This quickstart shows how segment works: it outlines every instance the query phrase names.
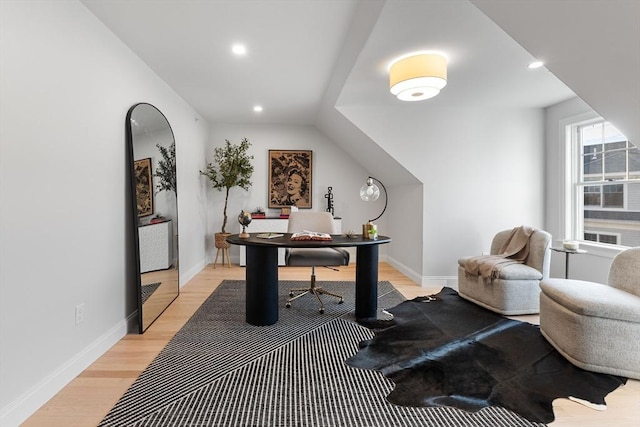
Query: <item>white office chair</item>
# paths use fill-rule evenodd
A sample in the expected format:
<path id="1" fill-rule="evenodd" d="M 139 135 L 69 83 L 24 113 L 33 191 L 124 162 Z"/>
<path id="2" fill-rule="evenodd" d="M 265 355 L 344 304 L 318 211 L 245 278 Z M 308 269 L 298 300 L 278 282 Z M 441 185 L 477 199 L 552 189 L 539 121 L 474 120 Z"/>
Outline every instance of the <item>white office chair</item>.
<path id="1" fill-rule="evenodd" d="M 315 266 L 340 266 L 349 264 L 349 252 L 343 249 L 337 248 L 291 248 L 287 250 L 285 259 L 287 266 L 312 266 L 310 282 L 310 286 L 306 288 L 301 288 L 291 289 L 289 294 L 291 298 L 287 300 L 286 305 L 287 309 L 291 307 L 291 302 L 309 293 L 315 295 L 320 304 L 319 312 L 324 314 L 324 305 L 320 296 L 324 294 L 338 298 L 340 304 L 344 301 L 341 295 L 335 294 L 315 285 L 316 278 L 315 271 Z M 333 218 L 330 212 L 292 212 L 289 217 L 288 224 L 288 232 L 291 233 L 301 232 L 306 230 L 324 233 L 335 234 Z M 295 295 L 298 292 L 302 293 Z"/>

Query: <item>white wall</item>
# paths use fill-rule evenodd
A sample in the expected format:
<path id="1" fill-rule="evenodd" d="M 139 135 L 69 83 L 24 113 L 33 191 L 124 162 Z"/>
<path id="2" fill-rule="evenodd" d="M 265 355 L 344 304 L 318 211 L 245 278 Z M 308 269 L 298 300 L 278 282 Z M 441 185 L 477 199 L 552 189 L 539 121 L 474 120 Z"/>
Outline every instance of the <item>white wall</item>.
<path id="1" fill-rule="evenodd" d="M 405 213 L 396 209 L 387 220 L 395 224 L 403 224 L 407 211 L 420 216 L 423 220 L 421 234 L 412 234 L 416 226 L 403 232 L 416 236 L 405 244 L 421 255 L 422 284 L 455 285 L 458 257 L 478 254 L 488 250 L 493 235 L 498 231 L 525 224 L 544 228 L 544 142 L 543 113 L 542 109 L 496 110 L 481 108 L 420 108 L 413 105 L 404 105 L 396 108 L 340 107 L 341 112 L 423 183 L 423 195 L 404 202 Z"/>
<path id="2" fill-rule="evenodd" d="M 388 249 L 388 262 L 417 284 L 422 284 L 423 236 L 423 197 L 424 187 L 421 183 L 413 185 L 391 186 L 387 188 L 389 192 L 389 206 L 385 214 L 387 220 L 388 230 L 384 232 L 394 239 Z"/>
<path id="3" fill-rule="evenodd" d="M 253 184 L 248 192 L 236 187 L 231 190 L 229 199 L 227 232 L 237 233 L 239 229 L 237 217 L 241 210 L 252 211 L 258 206 L 263 207 L 268 215 L 278 215 L 280 210 L 268 209 L 268 149 L 305 150 L 312 150 L 313 173 L 312 180 L 312 211 L 325 211 L 328 205 L 324 196 L 331 185 L 334 196 L 334 214 L 342 218 L 342 231 L 352 230 L 361 234 L 361 225 L 383 210 L 383 199 L 370 203 L 362 201 L 359 196 L 360 187 L 365 183 L 368 173 L 337 145 L 313 126 L 230 124 L 215 123 L 211 125 L 209 145 L 206 162 L 212 162 L 214 147 L 223 146 L 225 139 L 237 145 L 245 136 L 252 145 L 248 153 L 254 156 L 254 173 L 252 179 Z M 220 231 L 223 217 L 224 193 L 211 188 L 210 183 L 206 177 L 202 176 L 200 182 L 203 189 L 208 192 L 207 215 L 208 232 L 206 237 L 207 259 L 211 263 L 216 255 L 213 243 L 213 233 Z M 388 227 L 384 215 L 377 223 L 382 235 Z M 229 252 L 233 261 L 239 257 L 239 248 L 232 246 Z M 386 254 L 387 247 L 394 243 L 380 247 L 381 257 Z M 248 232 L 253 228 L 250 224 Z M 355 255 L 351 258 L 355 261 Z"/>
<path id="4" fill-rule="evenodd" d="M 0 426 L 15 426 L 126 333 L 127 319 L 136 309 L 129 246 L 131 228 L 127 200 L 124 121 L 128 108 L 138 102 L 148 102 L 161 109 L 173 127 L 177 146 L 182 278 L 187 278 L 204 265 L 205 213 L 196 173 L 204 164 L 208 127 L 195 112 L 77 1 L 4 1 L 0 2 L 0 92 L 0 330 Z M 84 322 L 75 326 L 74 306 L 84 303 Z"/>
<path id="5" fill-rule="evenodd" d="M 545 219 L 548 231 L 553 235 L 555 245 L 560 246 L 563 239 L 571 237 L 566 221 L 566 208 L 565 195 L 568 190 L 567 185 L 567 169 L 565 168 L 567 155 L 567 146 L 565 140 L 565 128 L 569 123 L 595 118 L 599 116 L 590 106 L 577 97 L 550 107 L 545 110 L 546 146 L 546 172 L 545 194 L 546 212 Z M 603 283 L 607 283 L 607 277 L 612 258 L 619 250 L 593 245 L 589 247 L 581 245 L 590 252 L 584 255 L 571 255 L 569 276 L 573 279 L 588 280 Z M 565 271 L 565 255 L 553 252 L 552 256 L 551 277 L 564 277 Z"/>

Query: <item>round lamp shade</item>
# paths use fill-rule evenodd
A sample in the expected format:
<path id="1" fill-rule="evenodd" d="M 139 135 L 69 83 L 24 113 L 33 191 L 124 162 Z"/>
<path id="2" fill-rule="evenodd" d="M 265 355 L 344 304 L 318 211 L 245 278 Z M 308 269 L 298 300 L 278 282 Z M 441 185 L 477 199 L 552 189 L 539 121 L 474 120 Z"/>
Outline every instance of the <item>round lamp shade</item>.
<path id="1" fill-rule="evenodd" d="M 447 83 L 447 60 L 444 56 L 437 54 L 431 53 L 429 54 L 418 54 L 400 59 L 392 64 L 389 70 L 390 88 L 391 93 L 397 96 L 398 99 L 405 101 L 416 101 L 428 99 L 436 96 Z"/>
<path id="2" fill-rule="evenodd" d="M 374 201 L 378 199 L 380 195 L 380 190 L 377 185 L 373 183 L 371 179 L 368 179 L 366 185 L 362 186 L 360 190 L 360 195 L 361 199 L 368 202 L 370 201 Z"/>

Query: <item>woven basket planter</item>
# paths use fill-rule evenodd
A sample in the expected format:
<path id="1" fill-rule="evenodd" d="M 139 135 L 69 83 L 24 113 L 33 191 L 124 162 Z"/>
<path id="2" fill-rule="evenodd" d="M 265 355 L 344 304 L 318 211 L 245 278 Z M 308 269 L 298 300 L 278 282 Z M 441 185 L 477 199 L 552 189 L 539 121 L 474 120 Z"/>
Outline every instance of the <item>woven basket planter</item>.
<path id="1" fill-rule="evenodd" d="M 215 233 L 214 235 L 215 243 L 215 247 L 219 249 L 225 249 L 230 247 L 230 243 L 226 242 L 226 238 L 232 234 L 230 233 Z"/>

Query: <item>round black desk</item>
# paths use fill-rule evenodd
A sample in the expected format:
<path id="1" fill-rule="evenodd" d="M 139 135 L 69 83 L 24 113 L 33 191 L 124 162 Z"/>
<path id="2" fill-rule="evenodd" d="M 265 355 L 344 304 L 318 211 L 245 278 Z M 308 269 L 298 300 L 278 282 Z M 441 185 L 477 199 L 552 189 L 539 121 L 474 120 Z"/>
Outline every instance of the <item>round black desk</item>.
<path id="1" fill-rule="evenodd" d="M 290 240 L 291 233 L 283 233 L 282 237 L 268 239 L 256 237 L 258 233 L 252 233 L 249 238 L 240 238 L 238 234 L 230 235 L 226 240 L 231 244 L 246 246 L 246 319 L 247 323 L 259 326 L 271 325 L 278 321 L 278 267 L 277 252 L 278 248 L 320 248 L 343 247 L 356 247 L 356 273 L 355 284 L 356 288 L 355 315 L 357 319 L 368 319 L 375 318 L 377 310 L 378 260 L 378 245 L 391 242 L 391 238 L 384 236 L 379 236 L 377 240 L 363 239 L 360 234 L 351 239 L 343 235 L 333 235 L 331 241 L 294 241 Z"/>

